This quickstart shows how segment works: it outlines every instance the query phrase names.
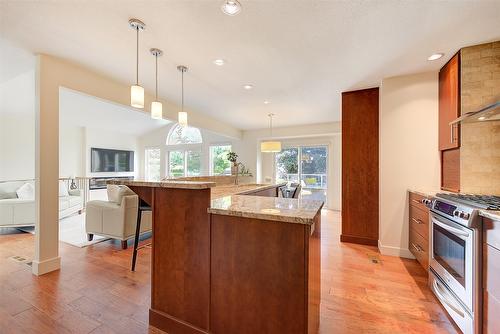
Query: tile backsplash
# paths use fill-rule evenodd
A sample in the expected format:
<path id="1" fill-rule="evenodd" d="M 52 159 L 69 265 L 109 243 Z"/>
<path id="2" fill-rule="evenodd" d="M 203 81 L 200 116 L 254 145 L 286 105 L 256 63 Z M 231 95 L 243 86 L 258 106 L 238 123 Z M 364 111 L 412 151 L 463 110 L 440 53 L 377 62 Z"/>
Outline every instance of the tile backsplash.
<path id="1" fill-rule="evenodd" d="M 461 147 L 461 191 L 466 193 L 489 194 L 500 195 L 500 121 L 486 122 L 466 123 L 462 124 Z M 500 100 L 500 41 L 463 48 L 461 52 L 461 114 L 478 110 L 487 105 Z"/>

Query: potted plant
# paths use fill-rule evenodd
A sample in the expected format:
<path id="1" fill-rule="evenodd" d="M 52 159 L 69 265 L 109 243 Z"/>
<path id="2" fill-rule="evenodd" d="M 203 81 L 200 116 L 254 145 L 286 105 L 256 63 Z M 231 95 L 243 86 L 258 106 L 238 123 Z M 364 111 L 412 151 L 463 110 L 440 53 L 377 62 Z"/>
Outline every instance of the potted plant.
<path id="1" fill-rule="evenodd" d="M 231 170 L 231 174 L 233 175 L 237 175 L 238 173 L 238 165 L 237 161 L 238 155 L 236 152 L 229 152 L 227 155 L 227 159 L 232 163 Z"/>

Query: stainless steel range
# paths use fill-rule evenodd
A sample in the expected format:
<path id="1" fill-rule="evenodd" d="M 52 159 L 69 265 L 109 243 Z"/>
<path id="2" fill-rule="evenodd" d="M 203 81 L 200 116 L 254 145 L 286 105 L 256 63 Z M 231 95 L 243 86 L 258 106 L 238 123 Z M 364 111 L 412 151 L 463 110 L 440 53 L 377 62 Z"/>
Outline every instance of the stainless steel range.
<path id="1" fill-rule="evenodd" d="M 431 231 L 430 262 L 431 271 L 430 276 L 431 289 L 463 333 L 481 333 L 481 263 L 482 259 L 481 242 L 481 219 L 478 215 L 478 209 L 488 209 L 497 210 L 500 206 L 500 196 L 485 196 L 454 194 L 437 194 L 435 199 L 430 204 Z"/>

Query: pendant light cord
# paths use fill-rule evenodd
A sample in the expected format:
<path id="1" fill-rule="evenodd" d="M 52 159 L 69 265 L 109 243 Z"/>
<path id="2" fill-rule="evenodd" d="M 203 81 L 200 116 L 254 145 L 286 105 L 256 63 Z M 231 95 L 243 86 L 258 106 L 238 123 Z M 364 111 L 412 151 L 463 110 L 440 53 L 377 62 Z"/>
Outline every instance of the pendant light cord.
<path id="1" fill-rule="evenodd" d="M 184 110 L 184 70 L 182 70 L 181 73 L 181 103 L 182 113 Z"/>
<path id="2" fill-rule="evenodd" d="M 155 56 L 156 60 L 156 72 L 155 70 L 156 81 L 155 96 L 156 101 L 158 101 L 158 54 L 157 52 Z"/>
<path id="3" fill-rule="evenodd" d="M 139 59 L 139 27 L 136 27 L 136 85 L 139 85 L 138 78 Z"/>
<path id="4" fill-rule="evenodd" d="M 270 133 L 271 139 L 273 134 L 272 129 L 272 119 L 273 115 L 272 113 L 268 115 L 270 119 Z"/>

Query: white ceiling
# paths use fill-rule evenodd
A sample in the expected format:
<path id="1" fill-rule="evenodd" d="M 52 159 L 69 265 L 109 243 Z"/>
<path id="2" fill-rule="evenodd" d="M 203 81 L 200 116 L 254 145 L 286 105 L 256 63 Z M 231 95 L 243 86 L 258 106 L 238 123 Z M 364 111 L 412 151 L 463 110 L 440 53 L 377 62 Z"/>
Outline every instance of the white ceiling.
<path id="1" fill-rule="evenodd" d="M 385 77 L 439 69 L 460 47 L 500 39 L 500 1 L 388 1 L 350 1 L 240 0 L 244 8 L 238 16 L 228 17 L 219 10 L 222 0 L 118 1 L 64 1 L 60 0 L 18 1 L 0 0 L 0 27 L 2 36 L 31 51 L 56 55 L 80 63 L 125 82 L 134 82 L 135 73 L 135 32 L 128 27 L 128 18 L 136 17 L 148 24 L 140 45 L 140 80 L 148 90 L 154 91 L 154 58 L 148 51 L 151 46 L 163 49 L 165 54 L 160 61 L 160 96 L 180 102 L 180 76 L 175 67 L 181 63 L 191 68 L 185 78 L 187 105 L 195 110 L 225 121 L 243 130 L 267 127 L 267 112 L 276 113 L 275 126 L 281 126 L 336 121 L 340 119 L 340 92 L 377 85 Z M 425 59 L 434 52 L 444 52 L 446 57 L 430 63 Z M 224 58 L 228 64 L 219 68 L 211 62 L 217 58 Z M 241 87 L 250 82 L 256 87 L 248 92 Z M 269 100 L 272 104 L 264 105 L 263 100 Z"/>
<path id="2" fill-rule="evenodd" d="M 138 110 L 93 97 L 67 89 L 61 88 L 59 97 L 60 113 L 60 126 L 77 126 L 108 131 L 114 133 L 119 133 L 140 136 L 149 132 L 160 128 L 172 122 L 165 120 L 153 120 L 148 114 Z"/>

